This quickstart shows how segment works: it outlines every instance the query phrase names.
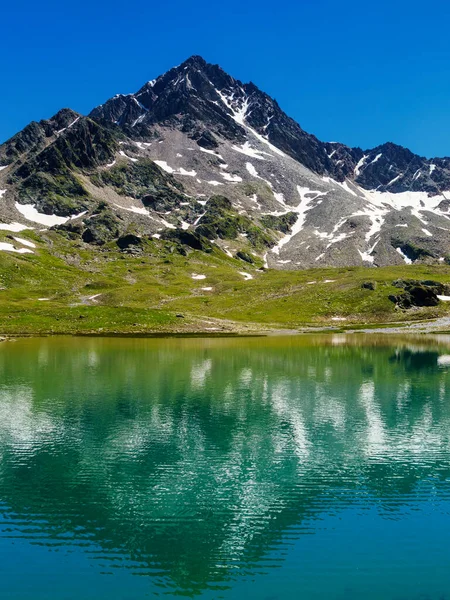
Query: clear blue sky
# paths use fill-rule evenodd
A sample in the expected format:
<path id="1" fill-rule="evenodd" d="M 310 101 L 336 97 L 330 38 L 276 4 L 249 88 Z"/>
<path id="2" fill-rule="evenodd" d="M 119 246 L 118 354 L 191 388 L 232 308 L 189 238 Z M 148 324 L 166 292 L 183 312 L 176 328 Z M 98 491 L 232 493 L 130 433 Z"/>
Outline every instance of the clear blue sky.
<path id="1" fill-rule="evenodd" d="M 3 4 L 1 21 L 2 54 L 0 76 L 0 141 L 4 141 L 30 121 L 48 117 L 66 105 L 84 114 L 114 94 L 134 92 L 144 83 L 195 54 L 220 65 L 236 78 L 252 82 L 277 99 L 282 108 L 305 129 L 323 140 L 338 141 L 367 148 L 388 141 L 400 143 L 425 156 L 450 156 L 450 1 L 423 2 L 416 0 L 375 0 L 369 3 L 358 0 L 291 0 L 287 1 L 243 0 L 236 2 L 211 0 L 154 2 L 87 0 L 71 3 L 52 0 L 19 0 Z"/>

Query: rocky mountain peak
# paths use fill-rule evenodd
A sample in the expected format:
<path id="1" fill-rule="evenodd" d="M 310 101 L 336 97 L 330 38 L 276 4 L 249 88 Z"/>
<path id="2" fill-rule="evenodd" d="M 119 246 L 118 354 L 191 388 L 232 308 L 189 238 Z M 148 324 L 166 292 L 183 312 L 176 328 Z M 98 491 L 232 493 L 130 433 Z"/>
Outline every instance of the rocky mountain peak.
<path id="1" fill-rule="evenodd" d="M 0 165 L 6 165 L 11 163 L 24 153 L 35 152 L 43 148 L 55 137 L 77 122 L 77 120 L 82 116 L 69 108 L 63 108 L 57 112 L 54 116 L 48 119 L 37 122 L 33 121 L 22 130 L 0 147 Z"/>
<path id="2" fill-rule="evenodd" d="M 130 94 L 118 94 L 84 117 L 64 108 L 50 119 L 31 124 L 0 147 L 0 217 L 20 222 L 16 211 L 32 220 L 38 212 L 50 216 L 68 236 L 80 235 L 83 242 L 101 244 L 130 229 L 135 235 L 151 235 L 194 245 L 196 249 L 210 248 L 213 242 L 227 252 L 249 257 L 253 252 L 274 268 L 398 264 L 417 261 L 445 261 L 450 247 L 450 160 L 446 158 L 426 159 L 391 141 L 366 150 L 339 143 L 323 142 L 305 130 L 253 82 L 244 83 L 199 56 L 193 56 Z M 88 212 L 75 226 L 71 217 Z M 40 215 L 38 223 L 49 222 Z"/>

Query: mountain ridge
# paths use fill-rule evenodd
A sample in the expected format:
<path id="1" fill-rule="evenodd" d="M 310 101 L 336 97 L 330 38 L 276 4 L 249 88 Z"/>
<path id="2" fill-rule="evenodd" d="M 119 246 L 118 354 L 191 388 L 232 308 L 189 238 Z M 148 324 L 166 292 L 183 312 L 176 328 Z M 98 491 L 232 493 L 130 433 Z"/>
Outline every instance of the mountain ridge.
<path id="1" fill-rule="evenodd" d="M 426 159 L 390 141 L 367 151 L 336 142 L 322 142 L 285 114 L 276 102 L 251 82 L 245 84 L 196 55 L 159 77 L 144 84 L 135 94 L 118 94 L 84 116 L 64 108 L 49 120 L 34 122 L 0 146 L 0 222 L 26 227 L 49 225 L 72 239 L 103 246 L 123 235 L 148 236 L 156 239 L 176 236 L 181 246 L 186 246 L 187 230 L 194 239 L 189 243 L 206 248 L 213 244 L 226 253 L 243 253 L 273 268 L 291 269 L 321 266 L 379 266 L 417 262 L 446 262 L 450 243 L 450 158 Z"/>

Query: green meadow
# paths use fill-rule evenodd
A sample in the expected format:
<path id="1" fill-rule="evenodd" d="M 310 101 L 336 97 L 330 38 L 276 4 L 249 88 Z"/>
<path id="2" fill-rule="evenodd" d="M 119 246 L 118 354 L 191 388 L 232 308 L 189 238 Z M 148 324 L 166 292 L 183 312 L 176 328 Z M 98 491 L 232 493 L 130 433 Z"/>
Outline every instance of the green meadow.
<path id="1" fill-rule="evenodd" d="M 186 253 L 177 245 L 167 241 L 152 239 L 145 240 L 140 252 L 134 254 L 121 251 L 114 243 L 96 247 L 67 239 L 53 231 L 41 232 L 25 231 L 15 235 L 37 244 L 32 255 L 0 251 L 0 334 L 113 334 L 256 332 L 273 329 L 299 329 L 310 327 L 356 328 L 366 324 L 376 326 L 437 318 L 450 313 L 450 303 L 441 302 L 437 307 L 400 310 L 387 297 L 400 291 L 391 284 L 398 278 L 429 279 L 450 283 L 450 266 L 417 265 L 382 268 L 334 268 L 291 271 L 263 270 L 260 263 L 251 264 L 228 256 L 216 247 L 209 253 L 194 250 Z M 17 244 L 7 232 L 0 232 L 0 241 Z M 363 288 L 364 282 L 372 282 L 374 289 Z"/>

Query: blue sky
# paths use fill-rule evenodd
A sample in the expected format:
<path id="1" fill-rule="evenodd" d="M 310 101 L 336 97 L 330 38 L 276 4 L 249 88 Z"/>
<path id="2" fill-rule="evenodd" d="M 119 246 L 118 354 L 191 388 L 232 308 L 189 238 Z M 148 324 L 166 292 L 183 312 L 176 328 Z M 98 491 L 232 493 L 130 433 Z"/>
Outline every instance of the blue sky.
<path id="1" fill-rule="evenodd" d="M 412 0 L 377 0 L 369 3 L 353 0 L 304 0 L 277 2 L 262 0 L 221 1 L 121 2 L 95 0 L 67 3 L 45 0 L 39 3 L 28 0 L 6 3 L 2 10 L 2 43 L 0 111 L 0 141 L 4 141 L 32 120 L 51 117 L 59 108 L 67 106 L 84 113 L 116 93 L 134 92 L 144 83 L 195 54 L 220 65 L 236 78 L 253 82 L 276 99 L 284 110 L 306 130 L 323 140 L 338 141 L 367 148 L 388 141 L 400 143 L 425 156 L 450 156 L 450 2 L 438 0 L 429 4 Z"/>

